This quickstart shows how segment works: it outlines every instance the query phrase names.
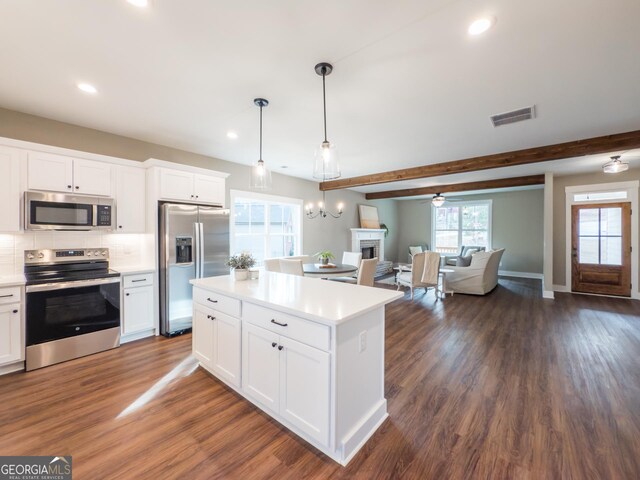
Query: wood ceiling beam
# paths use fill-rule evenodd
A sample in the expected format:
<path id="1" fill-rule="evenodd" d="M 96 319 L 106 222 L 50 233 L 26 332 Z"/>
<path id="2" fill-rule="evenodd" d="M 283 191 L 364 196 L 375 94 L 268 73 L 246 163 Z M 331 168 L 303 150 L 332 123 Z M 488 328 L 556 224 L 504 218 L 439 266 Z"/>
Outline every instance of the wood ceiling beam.
<path id="1" fill-rule="evenodd" d="M 366 200 L 395 198 L 428 195 L 433 195 L 441 193 L 447 193 L 469 191 L 493 189 L 526 186 L 545 184 L 545 174 L 535 175 L 473 182 L 443 185 L 380 192 L 366 193 Z"/>
<path id="2" fill-rule="evenodd" d="M 606 153 L 629 149 L 640 148 L 640 130 L 628 132 L 526 149 L 459 160 L 397 170 L 374 174 L 328 181 L 320 183 L 320 189 L 325 191 L 406 180 L 425 178 L 438 176 L 529 164 L 589 155 Z"/>

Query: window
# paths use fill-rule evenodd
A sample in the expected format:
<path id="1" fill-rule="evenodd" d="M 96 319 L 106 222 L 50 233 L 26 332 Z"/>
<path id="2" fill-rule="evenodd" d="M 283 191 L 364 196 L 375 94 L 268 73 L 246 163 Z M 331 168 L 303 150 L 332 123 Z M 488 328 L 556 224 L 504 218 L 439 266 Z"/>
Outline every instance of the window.
<path id="1" fill-rule="evenodd" d="M 578 221 L 579 263 L 588 264 L 622 265 L 622 208 L 617 207 L 609 208 L 580 208 Z"/>
<path id="2" fill-rule="evenodd" d="M 231 254 L 237 254 L 247 250 L 258 260 L 258 265 L 262 265 L 265 258 L 299 255 L 302 250 L 302 200 L 261 194 L 250 192 L 231 191 Z"/>
<path id="3" fill-rule="evenodd" d="M 449 203 L 439 207 L 432 206 L 432 242 L 433 250 L 440 253 L 458 253 L 462 245 L 471 246 L 481 246 L 490 249 L 491 227 L 491 200 L 482 201 Z"/>
<path id="4" fill-rule="evenodd" d="M 610 192 L 603 192 L 581 193 L 574 194 L 574 202 L 592 201 L 613 200 L 627 200 L 627 191 L 612 191 Z"/>

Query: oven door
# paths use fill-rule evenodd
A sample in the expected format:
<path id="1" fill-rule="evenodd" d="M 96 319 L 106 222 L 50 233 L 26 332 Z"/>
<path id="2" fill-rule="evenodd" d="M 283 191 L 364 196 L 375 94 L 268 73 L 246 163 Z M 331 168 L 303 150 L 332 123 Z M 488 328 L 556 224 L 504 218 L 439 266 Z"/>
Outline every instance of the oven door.
<path id="1" fill-rule="evenodd" d="M 115 277 L 97 279 L 26 286 L 26 346 L 30 346 L 61 339 L 113 328 L 120 328 L 120 277 Z"/>

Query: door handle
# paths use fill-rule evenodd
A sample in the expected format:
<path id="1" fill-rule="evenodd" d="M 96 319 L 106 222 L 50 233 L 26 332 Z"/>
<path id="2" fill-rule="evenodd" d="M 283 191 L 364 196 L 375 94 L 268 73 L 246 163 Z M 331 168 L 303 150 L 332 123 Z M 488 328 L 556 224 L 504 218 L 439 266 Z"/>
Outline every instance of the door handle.
<path id="1" fill-rule="evenodd" d="M 272 342 L 272 347 L 276 347 L 277 345 L 277 343 L 276 342 Z"/>
<path id="2" fill-rule="evenodd" d="M 278 350 L 281 351 L 282 351 L 284 347 L 281 345 L 279 347 L 278 345 Z"/>

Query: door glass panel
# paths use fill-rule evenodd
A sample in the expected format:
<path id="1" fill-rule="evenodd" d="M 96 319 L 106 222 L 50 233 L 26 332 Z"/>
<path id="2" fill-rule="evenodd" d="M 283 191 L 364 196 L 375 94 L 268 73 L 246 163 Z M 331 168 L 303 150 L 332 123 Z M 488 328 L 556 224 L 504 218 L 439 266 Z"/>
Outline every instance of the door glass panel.
<path id="1" fill-rule="evenodd" d="M 598 237 L 579 237 L 579 263 L 594 264 L 599 264 L 599 241 Z"/>
<path id="2" fill-rule="evenodd" d="M 601 208 L 601 218 L 600 222 L 601 226 L 601 235 L 612 236 L 622 236 L 622 209 L 618 207 L 614 208 Z"/>
<path id="3" fill-rule="evenodd" d="M 579 209 L 579 225 L 578 234 L 581 236 L 591 235 L 598 236 L 599 234 L 599 209 Z"/>
<path id="4" fill-rule="evenodd" d="M 622 265 L 622 237 L 601 237 L 601 264 L 612 265 Z"/>

